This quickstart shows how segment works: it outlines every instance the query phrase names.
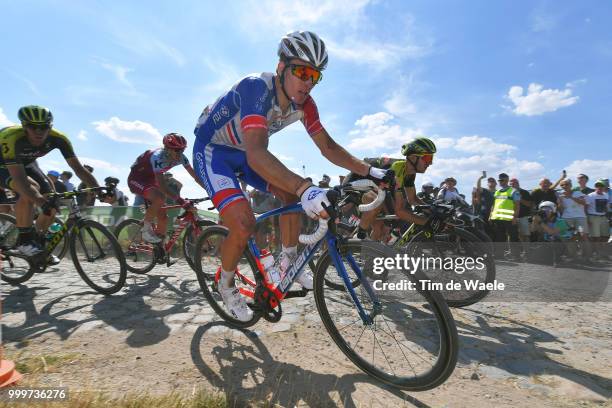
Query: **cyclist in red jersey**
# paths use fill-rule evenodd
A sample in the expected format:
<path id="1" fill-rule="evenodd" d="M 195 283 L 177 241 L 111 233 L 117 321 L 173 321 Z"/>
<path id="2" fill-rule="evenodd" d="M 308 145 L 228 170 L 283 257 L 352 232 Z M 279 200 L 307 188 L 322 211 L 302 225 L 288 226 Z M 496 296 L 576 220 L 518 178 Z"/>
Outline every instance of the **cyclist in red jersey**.
<path id="1" fill-rule="evenodd" d="M 165 210 L 160 209 L 168 196 L 184 207 L 188 208 L 191 204 L 172 192 L 163 176 L 165 172 L 178 165 L 182 164 L 186 170 L 197 183 L 203 187 L 196 175 L 187 158 L 183 153 L 187 145 L 186 139 L 178 133 L 169 133 L 163 137 L 163 148 L 149 150 L 140 155 L 132 166 L 128 179 L 128 185 L 132 193 L 140 195 L 144 197 L 148 205 L 144 218 L 142 233 L 143 239 L 151 243 L 160 243 L 167 228 L 167 216 Z M 162 235 L 161 238 L 153 229 L 152 222 L 157 218 L 158 233 Z"/>

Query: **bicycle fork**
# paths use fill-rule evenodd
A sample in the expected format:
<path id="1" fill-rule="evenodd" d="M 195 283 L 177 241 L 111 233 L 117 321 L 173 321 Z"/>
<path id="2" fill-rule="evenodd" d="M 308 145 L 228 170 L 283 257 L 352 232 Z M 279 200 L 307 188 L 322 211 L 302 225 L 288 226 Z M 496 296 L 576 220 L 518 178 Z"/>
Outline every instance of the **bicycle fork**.
<path id="1" fill-rule="evenodd" d="M 328 235 L 328 246 L 331 257 L 335 265 L 339 276 L 343 281 L 358 311 L 358 313 L 365 325 L 372 325 L 374 317 L 382 311 L 382 306 L 373 288 L 351 253 L 341 255 L 336 248 L 337 239 L 333 235 Z M 372 313 L 368 314 L 359 300 L 342 260 L 343 255 L 361 283 L 365 288 L 368 295 L 373 303 L 373 308 Z"/>

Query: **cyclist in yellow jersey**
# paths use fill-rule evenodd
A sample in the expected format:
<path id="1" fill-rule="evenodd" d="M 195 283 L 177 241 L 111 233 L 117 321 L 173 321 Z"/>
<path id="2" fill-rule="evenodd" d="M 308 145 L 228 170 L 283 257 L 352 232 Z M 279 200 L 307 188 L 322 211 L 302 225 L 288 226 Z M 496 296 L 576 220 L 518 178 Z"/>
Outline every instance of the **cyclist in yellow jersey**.
<path id="1" fill-rule="evenodd" d="M 68 164 L 74 171 L 78 177 L 91 187 L 98 187 L 97 181 L 88 170 L 83 167 L 74 152 L 71 143 L 63 133 L 53 129 L 53 116 L 50 110 L 40 106 L 31 105 L 22 107 L 18 110 L 18 115 L 21 125 L 8 127 L 0 130 L 0 187 L 12 189 L 18 196 L 15 208 L 16 218 L 16 225 L 19 231 L 16 247 L 18 251 L 27 256 L 35 255 L 43 251 L 38 236 L 32 226 L 34 205 L 42 208 L 43 212 L 36 221 L 36 231 L 45 232 L 54 218 L 55 212 L 53 205 L 42 195 L 54 191 L 53 185 L 38 166 L 36 159 L 45 155 L 55 149 L 59 149 Z"/>
<path id="2" fill-rule="evenodd" d="M 427 218 L 413 213 L 407 203 L 411 205 L 422 205 L 427 204 L 417 196 L 415 186 L 416 173 L 424 173 L 433 162 L 433 156 L 436 152 L 436 146 L 430 139 L 423 137 L 418 137 L 403 145 L 402 148 L 402 153 L 407 159 L 396 161 L 391 165 L 391 170 L 395 172 L 396 188 L 394 194 L 394 212 L 401 220 L 419 225 L 423 225 L 427 222 Z M 382 227 L 383 221 L 375 221 L 376 215 L 382 211 L 382 206 L 376 209 L 362 214 L 358 238 L 364 238 L 370 225 L 372 226 L 372 231 L 371 238 L 374 240 L 380 240 L 384 231 Z"/>

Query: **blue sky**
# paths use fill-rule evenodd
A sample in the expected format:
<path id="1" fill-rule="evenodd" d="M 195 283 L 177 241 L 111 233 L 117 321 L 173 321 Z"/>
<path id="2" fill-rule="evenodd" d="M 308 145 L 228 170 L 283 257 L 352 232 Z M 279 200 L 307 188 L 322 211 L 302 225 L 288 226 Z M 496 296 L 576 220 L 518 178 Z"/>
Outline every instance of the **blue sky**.
<path id="1" fill-rule="evenodd" d="M 159 144 L 162 135 L 173 130 L 183 133 L 193 143 L 193 129 L 199 113 L 245 74 L 275 70 L 278 39 L 292 29 L 314 30 L 328 43 L 331 58 L 323 80 L 312 92 L 327 132 L 356 156 L 398 155 L 400 145 L 415 135 L 425 135 L 437 141 L 440 151 L 428 173 L 416 180 L 438 182 L 448 175 L 458 178 L 460 191 L 468 193 L 482 169 L 494 176 L 502 170 L 521 179 L 523 187 L 532 188 L 543 175 L 556 179 L 564 167 L 571 176 L 584 171 L 593 178 L 612 175 L 611 133 L 612 91 L 612 6 L 609 2 L 577 1 L 320 1 L 157 2 L 2 1 L 2 66 L 0 70 L 0 127 L 17 122 L 16 111 L 24 104 L 41 104 L 53 109 L 56 128 L 68 134 L 83 162 L 93 165 L 99 181 L 109 174 L 121 178 L 123 190 L 130 164 L 140 153 Z M 303 167 L 316 180 L 324 173 L 334 176 L 347 173 L 324 160 L 299 123 L 272 136 L 270 146 L 288 167 L 302 174 Z M 44 170 L 68 168 L 57 152 L 39 160 Z M 174 171 L 186 185 L 186 196 L 204 195 L 184 171 Z"/>

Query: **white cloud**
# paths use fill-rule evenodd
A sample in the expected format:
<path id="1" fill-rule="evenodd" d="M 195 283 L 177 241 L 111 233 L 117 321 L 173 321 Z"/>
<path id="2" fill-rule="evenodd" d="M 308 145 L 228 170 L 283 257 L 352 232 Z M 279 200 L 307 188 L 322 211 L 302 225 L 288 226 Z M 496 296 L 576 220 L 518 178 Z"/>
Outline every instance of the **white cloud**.
<path id="1" fill-rule="evenodd" d="M 392 95 L 391 98 L 384 102 L 383 107 L 389 112 L 397 116 L 401 116 L 411 114 L 415 114 L 417 111 L 416 105 L 409 100 L 405 93 L 400 90 L 395 90 Z"/>
<path id="2" fill-rule="evenodd" d="M 86 141 L 88 140 L 87 133 L 85 130 L 82 130 L 77 134 L 77 138 L 80 140 Z"/>
<path id="3" fill-rule="evenodd" d="M 42 95 L 41 94 L 37 87 L 35 83 L 29 79 L 18 73 L 10 70 L 6 70 L 8 73 L 17 79 L 23 82 L 28 88 L 35 96 L 39 97 Z"/>
<path id="4" fill-rule="evenodd" d="M 454 146 L 456 150 L 474 153 L 493 154 L 513 151 L 517 150 L 516 146 L 494 142 L 491 138 L 475 135 L 473 136 L 466 136 L 459 138 Z"/>
<path id="5" fill-rule="evenodd" d="M 115 27 L 112 27 L 111 30 L 118 44 L 138 55 L 152 57 L 164 56 L 170 59 L 178 66 L 184 66 L 186 62 L 185 56 L 177 49 L 171 46 L 158 38 L 150 32 L 146 32 L 135 28 L 130 28 L 128 24 L 123 24 L 119 21 L 114 21 Z"/>
<path id="6" fill-rule="evenodd" d="M 541 115 L 547 112 L 553 112 L 561 108 L 570 106 L 578 102 L 579 96 L 572 96 L 572 89 L 568 88 L 564 90 L 552 89 L 544 89 L 542 85 L 535 83 L 529 85 L 526 95 L 522 86 L 512 86 L 509 91 L 506 97 L 511 100 L 515 107 L 511 110 L 517 115 L 521 115 L 530 116 Z"/>
<path id="7" fill-rule="evenodd" d="M 455 145 L 455 140 L 452 138 L 444 137 L 432 137 L 431 139 L 435 144 L 438 151 L 441 149 L 449 148 Z"/>
<path id="8" fill-rule="evenodd" d="M 501 157 L 495 154 L 484 154 L 482 155 L 473 155 L 468 157 L 448 158 L 438 158 L 434 159 L 434 164 L 429 168 L 424 176 L 424 181 L 432 181 L 434 184 L 439 183 L 445 178 L 451 176 L 455 177 L 458 181 L 458 187 L 460 191 L 465 194 L 467 199 L 470 200 L 471 189 L 475 186 L 478 178 L 484 169 L 488 176 L 497 178 L 498 173 L 504 172 L 508 174 L 512 177 L 517 177 L 521 183 L 521 187 L 529 189 L 536 185 L 538 180 L 543 174 L 545 170 L 544 166 L 540 162 L 520 160 L 513 157 Z"/>
<path id="9" fill-rule="evenodd" d="M 261 34 L 263 29 L 268 34 L 279 36 L 297 29 L 313 30 L 319 34 L 325 42 L 330 54 L 330 59 L 339 59 L 372 65 L 377 69 L 383 69 L 395 64 L 404 58 L 418 58 L 430 52 L 432 40 L 420 40 L 423 29 L 414 29 L 414 20 L 411 16 L 403 14 L 395 14 L 392 21 L 386 22 L 396 28 L 392 40 L 388 38 L 377 38 L 372 34 L 378 32 L 369 18 L 365 8 L 377 1 L 365 0 L 305 0 L 298 2 L 272 0 L 241 2 L 239 17 L 243 22 L 241 26 L 247 28 L 250 40 Z M 258 21 L 258 30 L 251 30 L 252 21 Z"/>
<path id="10" fill-rule="evenodd" d="M 154 145 L 159 145 L 163 137 L 158 130 L 150 124 L 139 120 L 131 121 L 124 121 L 116 117 L 112 117 L 107 121 L 96 121 L 92 123 L 98 132 L 111 139 L 119 142 Z"/>
<path id="11" fill-rule="evenodd" d="M 586 78 L 580 78 L 582 79 L 575 80 L 567 83 L 566 86 L 568 88 L 574 88 L 580 85 L 586 84 L 588 82 Z"/>
<path id="12" fill-rule="evenodd" d="M 2 108 L 0 108 L 0 128 L 1 128 L 14 125 L 14 123 L 8 119 L 8 118 L 4 113 Z"/>
<path id="13" fill-rule="evenodd" d="M 88 164 L 94 168 L 94 173 L 102 171 L 107 171 L 116 174 L 128 173 L 128 169 L 125 169 L 120 166 L 101 159 L 91 158 L 87 157 L 79 156 L 79 161 L 83 164 Z"/>
<path id="14" fill-rule="evenodd" d="M 106 61 L 100 58 L 94 58 L 94 61 L 98 64 L 103 68 L 109 71 L 114 74 L 118 81 L 130 88 L 133 88 L 133 84 L 127 79 L 127 74 L 134 71 L 133 69 L 122 66 L 117 64 L 113 64 Z"/>
<path id="15" fill-rule="evenodd" d="M 612 177 L 612 160 L 599 160 L 583 159 L 574 161 L 565 168 L 569 177 L 574 179 L 578 173 L 583 173 L 589 176 L 589 183 L 591 184 L 599 178 L 608 178 Z"/>
<path id="16" fill-rule="evenodd" d="M 397 146 L 398 150 L 404 142 L 423 133 L 418 129 L 407 129 L 395 124 L 388 124 L 394 117 L 386 112 L 379 112 L 371 115 L 365 115 L 354 123 L 357 128 L 348 133 L 354 137 L 349 144 L 349 149 L 364 150 L 375 150 L 383 148 L 387 149 L 392 146 Z"/>
<path id="17" fill-rule="evenodd" d="M 276 152 L 271 152 L 272 154 L 282 162 L 284 163 L 288 161 L 293 161 L 294 159 L 293 157 L 289 156 Z"/>
<path id="18" fill-rule="evenodd" d="M 541 32 L 548 32 L 553 30 L 558 24 L 559 18 L 556 16 L 550 14 L 546 14 L 542 12 L 534 13 L 530 16 L 531 30 L 536 33 Z"/>
<path id="19" fill-rule="evenodd" d="M 330 39 L 326 40 L 330 54 L 333 57 L 358 63 L 373 65 L 378 69 L 382 69 L 397 64 L 404 58 L 417 58 L 422 57 L 428 54 L 430 50 L 431 44 L 427 44 L 421 45 L 417 44 L 407 36 L 401 42 L 395 43 L 377 41 L 351 37 L 340 42 L 337 42 Z"/>

